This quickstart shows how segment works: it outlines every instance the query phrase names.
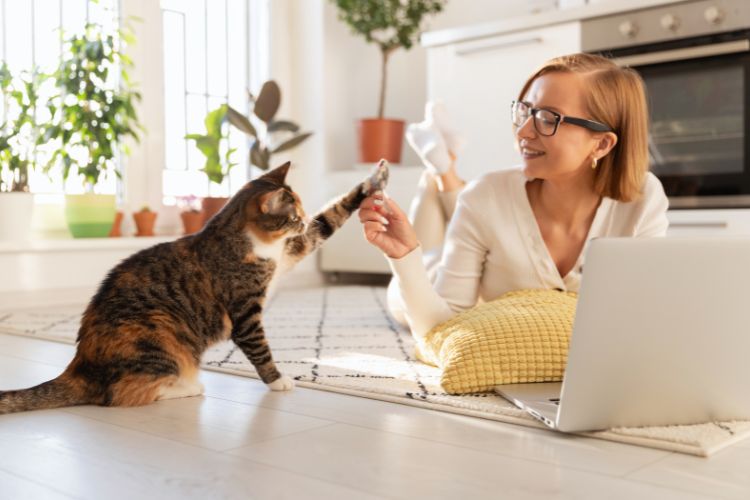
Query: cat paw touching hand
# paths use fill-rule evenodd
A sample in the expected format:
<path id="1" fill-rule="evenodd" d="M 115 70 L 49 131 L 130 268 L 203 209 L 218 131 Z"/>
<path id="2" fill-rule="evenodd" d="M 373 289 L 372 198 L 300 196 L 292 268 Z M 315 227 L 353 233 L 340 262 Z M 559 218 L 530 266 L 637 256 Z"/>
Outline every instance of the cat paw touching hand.
<path id="1" fill-rule="evenodd" d="M 387 185 L 389 176 L 388 162 L 384 159 L 381 159 L 370 175 L 362 184 L 362 190 L 368 197 L 377 191 L 381 191 L 385 189 Z"/>
<path id="2" fill-rule="evenodd" d="M 294 382 L 292 378 L 286 375 L 282 375 L 281 377 L 266 385 L 273 391 L 288 391 L 294 388 Z"/>

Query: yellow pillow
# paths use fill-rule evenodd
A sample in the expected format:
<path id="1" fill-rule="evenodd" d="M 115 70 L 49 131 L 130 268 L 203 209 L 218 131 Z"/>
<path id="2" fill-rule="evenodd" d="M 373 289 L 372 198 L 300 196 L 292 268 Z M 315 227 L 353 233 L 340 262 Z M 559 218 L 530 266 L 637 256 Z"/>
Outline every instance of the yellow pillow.
<path id="1" fill-rule="evenodd" d="M 446 392 L 456 394 L 490 391 L 495 385 L 513 383 L 561 381 L 564 372 L 575 310 L 577 293 L 551 290 L 522 290 L 507 293 L 494 301 L 482 304 L 461 313 L 433 329 L 417 343 L 417 357 L 424 362 L 440 367 L 442 371 L 441 384 Z"/>

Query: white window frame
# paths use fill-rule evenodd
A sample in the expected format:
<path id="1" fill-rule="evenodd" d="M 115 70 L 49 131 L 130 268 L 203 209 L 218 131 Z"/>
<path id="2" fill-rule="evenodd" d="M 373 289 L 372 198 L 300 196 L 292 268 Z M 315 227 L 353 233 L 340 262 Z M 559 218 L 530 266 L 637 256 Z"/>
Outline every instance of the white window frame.
<path id="1" fill-rule="evenodd" d="M 123 160 L 123 209 L 127 215 L 145 204 L 160 213 L 157 222 L 157 234 L 180 234 L 181 228 L 178 207 L 163 205 L 163 171 L 165 164 L 164 126 L 163 26 L 161 6 L 159 0 L 121 0 L 121 18 L 137 17 L 140 21 L 133 23 L 136 43 L 127 49 L 135 67 L 130 71 L 131 80 L 137 84 L 143 98 L 138 107 L 139 117 L 146 130 L 139 143 L 130 143 L 131 155 Z M 267 32 L 257 36 L 249 35 L 248 63 L 250 87 L 268 78 L 268 56 L 253 57 L 268 50 Z M 248 0 L 248 33 L 253 26 L 251 20 L 258 12 L 262 16 L 268 7 L 268 0 Z M 237 158 L 239 169 L 247 164 L 247 158 Z"/>

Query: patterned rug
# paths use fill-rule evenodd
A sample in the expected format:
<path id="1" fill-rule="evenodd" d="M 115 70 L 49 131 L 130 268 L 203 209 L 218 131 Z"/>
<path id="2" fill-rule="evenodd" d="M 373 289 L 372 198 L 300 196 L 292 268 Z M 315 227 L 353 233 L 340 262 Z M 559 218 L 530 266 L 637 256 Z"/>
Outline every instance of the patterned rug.
<path id="1" fill-rule="evenodd" d="M 264 317 L 264 324 L 274 357 L 281 371 L 293 377 L 299 386 L 331 391 L 540 428 L 544 426 L 499 396 L 487 393 L 458 396 L 447 395 L 439 385 L 440 370 L 418 362 L 414 356 L 414 346 L 408 331 L 391 320 L 385 310 L 385 289 L 379 287 L 339 286 L 280 291 L 270 302 Z M 707 456 L 750 435 L 750 422 L 718 422 L 698 425 L 640 428 L 623 428 L 584 434 L 591 437 L 703 456 Z M 83 306 L 60 307 L 0 313 L 0 332 L 68 343 L 74 343 Z M 206 369 L 256 378 L 255 370 L 232 342 L 216 345 L 205 354 L 202 366 Z"/>

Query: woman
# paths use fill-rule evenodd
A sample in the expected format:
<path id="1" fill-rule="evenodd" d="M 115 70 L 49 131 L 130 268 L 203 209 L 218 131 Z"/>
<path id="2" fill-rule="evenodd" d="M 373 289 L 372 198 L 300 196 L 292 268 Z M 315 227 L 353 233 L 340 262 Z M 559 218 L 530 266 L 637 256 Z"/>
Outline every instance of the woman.
<path id="1" fill-rule="evenodd" d="M 550 60 L 527 80 L 511 108 L 511 120 L 523 163 L 519 168 L 493 171 L 464 187 L 452 164 L 444 173 L 425 174 L 413 212 L 414 225 L 394 202 L 380 192 L 366 200 L 359 211 L 366 238 L 387 256 L 395 276 L 389 288 L 389 308 L 396 319 L 409 324 L 413 335 L 419 337 L 457 313 L 515 289 L 553 289 L 579 291 L 586 242 L 595 237 L 662 237 L 666 232 L 668 202 L 659 180 L 648 171 L 647 108 L 643 84 L 637 73 L 596 55 L 576 54 Z M 439 259 L 427 252 L 435 241 L 434 223 L 425 231 L 423 221 L 441 210 L 451 219 L 442 245 L 438 245 Z M 451 204 L 460 189 L 453 214 Z"/>

